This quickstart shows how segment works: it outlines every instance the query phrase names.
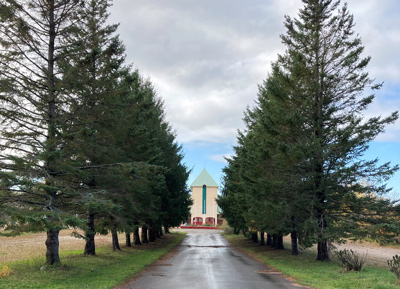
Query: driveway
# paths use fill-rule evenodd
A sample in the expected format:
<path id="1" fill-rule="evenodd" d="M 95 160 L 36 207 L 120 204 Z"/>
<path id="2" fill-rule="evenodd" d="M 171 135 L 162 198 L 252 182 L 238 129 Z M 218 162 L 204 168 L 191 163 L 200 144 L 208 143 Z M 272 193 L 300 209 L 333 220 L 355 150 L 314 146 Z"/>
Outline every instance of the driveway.
<path id="1" fill-rule="evenodd" d="M 175 289 L 179 288 L 200 289 L 236 289 L 267 288 L 271 289 L 308 288 L 297 285 L 290 281 L 283 278 L 279 273 L 264 265 L 258 261 L 244 254 L 229 246 L 229 243 L 221 236 L 219 231 L 215 230 L 185 230 L 188 234 L 184 240 L 170 255 L 156 263 L 134 280 L 125 285 L 117 288 L 130 289 Z"/>

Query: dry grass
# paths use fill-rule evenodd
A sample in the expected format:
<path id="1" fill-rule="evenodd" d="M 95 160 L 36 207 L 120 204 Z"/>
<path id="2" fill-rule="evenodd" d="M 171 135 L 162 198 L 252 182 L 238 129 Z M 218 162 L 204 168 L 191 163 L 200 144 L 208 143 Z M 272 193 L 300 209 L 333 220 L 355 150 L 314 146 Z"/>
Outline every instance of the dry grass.
<path id="1" fill-rule="evenodd" d="M 104 289 L 115 288 L 119 285 L 124 283 L 159 259 L 182 241 L 184 234 L 173 233 L 166 235 L 152 243 L 140 246 L 134 246 L 129 248 L 124 246 L 125 240 L 121 240 L 121 247 L 122 251 L 113 251 L 110 242 L 106 242 L 107 246 L 97 251 L 97 256 L 84 256 L 78 253 L 83 251 L 80 245 L 79 251 L 75 251 L 70 254 L 62 254 L 61 259 L 62 263 L 54 266 L 46 266 L 42 269 L 44 257 L 33 260 L 29 260 L 15 263 L 3 270 L 9 276 L 0 280 L 0 288 L 36 288 L 44 289 L 89 288 Z M 70 232 L 66 231 L 61 234 L 60 242 L 65 245 L 69 242 L 63 242 L 63 236 L 69 237 Z M 78 240 L 72 239 L 72 244 L 69 244 L 70 248 L 78 247 Z M 35 234 L 39 239 L 43 239 L 44 234 Z M 8 272 L 9 268 L 13 272 Z M 28 239 L 32 240 L 31 235 Z"/>
<path id="2" fill-rule="evenodd" d="M 43 233 L 27 234 L 15 237 L 0 237 L 0 266 L 9 264 L 16 261 L 20 261 L 45 256 L 46 250 L 45 244 L 46 236 L 46 232 Z M 63 252 L 75 250 L 84 250 L 85 241 L 81 239 L 72 236 L 71 234 L 74 230 L 60 230 L 59 240 L 60 252 Z M 112 246 L 110 234 L 105 236 L 97 234 L 95 240 L 97 249 L 104 246 Z M 119 237 L 120 242 L 125 242 L 125 235 L 122 233 Z"/>
<path id="3" fill-rule="evenodd" d="M 400 251 L 398 247 L 385 246 L 381 246 L 377 243 L 367 242 L 358 242 L 349 241 L 344 244 L 333 244 L 334 248 L 334 251 L 344 250 L 345 249 L 354 251 L 360 255 L 366 255 L 366 265 L 372 266 L 376 267 L 387 268 L 387 260 L 391 259 L 395 255 Z M 290 236 L 284 237 L 285 248 L 290 249 L 291 243 Z M 304 251 L 314 253 L 316 257 L 317 250 L 317 246 L 315 245 L 309 248 Z M 334 253 L 333 255 L 331 251 L 331 257 L 334 257 Z"/>

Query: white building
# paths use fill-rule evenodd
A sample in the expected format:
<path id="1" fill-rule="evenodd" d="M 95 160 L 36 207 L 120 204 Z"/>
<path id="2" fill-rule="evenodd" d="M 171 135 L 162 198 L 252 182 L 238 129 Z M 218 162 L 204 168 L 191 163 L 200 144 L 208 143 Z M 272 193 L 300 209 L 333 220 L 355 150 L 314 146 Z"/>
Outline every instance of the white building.
<path id="1" fill-rule="evenodd" d="M 196 225 L 218 225 L 218 206 L 216 201 L 218 194 L 218 185 L 208 172 L 204 169 L 191 185 L 192 196 L 193 204 L 191 208 L 191 215 L 189 224 Z"/>

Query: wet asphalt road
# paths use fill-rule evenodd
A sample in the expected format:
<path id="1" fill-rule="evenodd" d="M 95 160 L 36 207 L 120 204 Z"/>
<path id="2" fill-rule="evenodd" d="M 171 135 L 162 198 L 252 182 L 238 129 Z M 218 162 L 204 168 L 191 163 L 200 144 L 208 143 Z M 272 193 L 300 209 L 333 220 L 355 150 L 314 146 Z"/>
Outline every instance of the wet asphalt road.
<path id="1" fill-rule="evenodd" d="M 188 235 L 170 258 L 161 261 L 152 266 L 139 277 L 135 280 L 121 288 L 126 289 L 175 289 L 179 288 L 200 289 L 250 289 L 254 288 L 258 289 L 263 288 L 274 289 L 307 288 L 295 285 L 258 261 L 230 247 L 228 242 L 215 230 L 187 230 Z"/>

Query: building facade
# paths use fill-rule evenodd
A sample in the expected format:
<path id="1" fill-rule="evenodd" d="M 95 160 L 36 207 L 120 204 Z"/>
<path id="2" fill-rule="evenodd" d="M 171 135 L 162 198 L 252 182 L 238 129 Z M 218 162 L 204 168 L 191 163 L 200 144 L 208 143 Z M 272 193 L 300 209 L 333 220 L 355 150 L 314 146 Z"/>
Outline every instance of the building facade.
<path id="1" fill-rule="evenodd" d="M 192 197 L 193 203 L 191 209 L 191 216 L 189 221 L 188 219 L 188 224 L 195 225 L 218 225 L 218 206 L 216 201 L 218 194 L 218 185 L 208 172 L 204 169 L 191 185 Z"/>

